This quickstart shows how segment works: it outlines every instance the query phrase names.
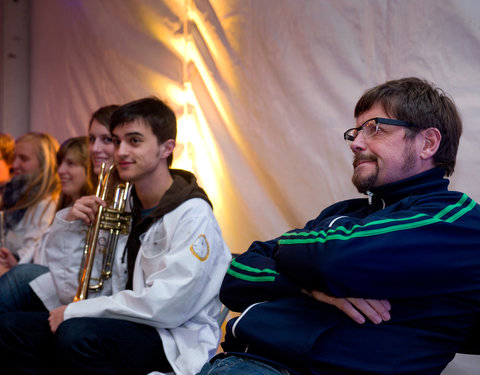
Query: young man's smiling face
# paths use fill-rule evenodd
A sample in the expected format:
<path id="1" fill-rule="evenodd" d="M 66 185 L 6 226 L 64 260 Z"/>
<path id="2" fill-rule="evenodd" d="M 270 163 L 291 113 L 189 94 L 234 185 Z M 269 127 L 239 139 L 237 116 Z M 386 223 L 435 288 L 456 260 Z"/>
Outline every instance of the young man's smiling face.
<path id="1" fill-rule="evenodd" d="M 156 136 L 149 125 L 145 124 L 142 120 L 137 119 L 131 122 L 116 126 L 112 132 L 115 149 L 114 156 L 120 178 L 126 181 L 137 182 L 143 180 L 147 181 L 152 177 L 156 176 L 160 168 L 166 168 L 166 159 L 163 152 L 164 144 L 159 144 Z M 155 181 L 154 177 L 151 181 Z"/>

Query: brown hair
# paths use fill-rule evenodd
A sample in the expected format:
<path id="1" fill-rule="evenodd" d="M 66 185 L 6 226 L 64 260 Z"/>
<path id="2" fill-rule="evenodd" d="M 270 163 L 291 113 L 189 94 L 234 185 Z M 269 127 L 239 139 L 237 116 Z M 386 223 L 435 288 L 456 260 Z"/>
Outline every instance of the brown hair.
<path id="1" fill-rule="evenodd" d="M 112 114 L 110 131 L 112 131 L 117 126 L 125 124 L 133 121 L 139 119 L 143 121 L 145 125 L 149 126 L 157 138 L 159 144 L 171 139 L 175 140 L 177 133 L 177 126 L 175 113 L 166 103 L 155 97 L 147 97 L 130 102 L 123 105 Z M 173 160 L 173 154 L 170 154 L 167 159 L 167 165 L 170 166 Z"/>
<path id="2" fill-rule="evenodd" d="M 57 154 L 57 166 L 60 166 L 69 151 L 74 152 L 75 161 L 80 165 L 84 167 L 86 176 L 87 176 L 86 180 L 80 191 L 80 196 L 89 195 L 93 193 L 93 183 L 88 177 L 88 170 L 89 160 L 87 148 L 87 137 L 83 136 L 79 137 L 70 138 L 63 142 Z M 69 206 L 73 203 L 72 198 L 61 193 L 57 205 L 57 211 Z"/>
<path id="3" fill-rule="evenodd" d="M 111 116 L 116 109 L 119 108 L 119 105 L 108 105 L 99 108 L 92 114 L 89 123 L 88 129 L 90 129 L 94 121 L 96 121 L 100 124 L 104 126 L 110 132 L 111 132 L 110 128 L 110 124 Z M 90 162 L 88 165 L 88 170 L 87 177 L 88 175 L 88 180 L 92 182 L 93 186 L 96 186 L 98 182 L 98 177 L 93 172 L 93 168 Z"/>
<path id="4" fill-rule="evenodd" d="M 88 129 L 90 130 L 93 122 L 96 121 L 100 124 L 104 126 L 111 134 L 111 123 L 110 125 L 112 114 L 121 106 L 112 104 L 112 105 L 103 106 L 96 110 L 91 116 L 89 123 Z M 107 203 L 111 203 L 114 198 L 115 190 L 116 185 L 121 182 L 117 171 L 114 171 L 112 177 L 112 182 L 110 183 L 110 187 L 107 191 L 106 199 Z M 93 173 L 93 169 L 91 163 L 88 163 L 88 171 L 87 176 L 88 180 L 92 182 L 92 192 L 94 195 L 99 181 L 98 176 Z"/>
<path id="5" fill-rule="evenodd" d="M 436 128 L 440 131 L 442 138 L 437 152 L 433 158 L 435 165 L 446 170 L 446 175 L 449 176 L 453 173 L 456 161 L 456 156 L 462 131 L 462 121 L 454 102 L 445 92 L 427 81 L 414 77 L 410 77 L 386 82 L 366 91 L 358 101 L 354 111 L 355 118 L 371 108 L 377 103 L 382 105 L 387 114 L 393 118 L 411 123 L 419 127 L 406 129 L 407 137 L 413 137 L 423 129 Z"/>

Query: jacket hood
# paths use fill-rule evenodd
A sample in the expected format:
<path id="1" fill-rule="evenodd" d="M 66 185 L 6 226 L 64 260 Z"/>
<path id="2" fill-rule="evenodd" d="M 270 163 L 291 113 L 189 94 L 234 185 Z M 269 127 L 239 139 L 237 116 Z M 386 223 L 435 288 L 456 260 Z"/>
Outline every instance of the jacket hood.
<path id="1" fill-rule="evenodd" d="M 188 199 L 196 198 L 200 198 L 204 200 L 213 208 L 213 207 L 206 193 L 198 184 L 195 176 L 190 172 L 184 170 L 170 169 L 170 173 L 173 179 L 173 183 L 172 184 L 162 197 L 159 203 L 153 211 L 149 213 L 147 217 L 154 218 L 159 218 L 176 208 Z M 132 188 L 132 198 L 134 202 L 132 206 L 138 208 L 136 211 L 142 206 L 137 196 L 134 188 Z"/>
<path id="2" fill-rule="evenodd" d="M 182 170 L 170 169 L 170 173 L 173 179 L 173 183 L 170 187 L 164 194 L 155 208 L 144 217 L 142 217 L 142 205 L 133 186 L 131 193 L 132 220 L 131 229 L 122 259 L 127 255 L 128 279 L 125 289 L 132 289 L 132 280 L 135 260 L 141 244 L 140 238 L 141 234 L 146 232 L 151 225 L 168 213 L 174 210 L 184 202 L 193 198 L 200 198 L 204 200 L 211 206 L 212 206 L 205 191 L 198 185 L 195 177 L 192 173 Z"/>

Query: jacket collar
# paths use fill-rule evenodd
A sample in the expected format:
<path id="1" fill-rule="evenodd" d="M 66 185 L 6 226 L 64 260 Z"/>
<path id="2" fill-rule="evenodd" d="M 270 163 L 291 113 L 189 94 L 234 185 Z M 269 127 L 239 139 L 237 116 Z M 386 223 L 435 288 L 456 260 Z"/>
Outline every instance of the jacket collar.
<path id="1" fill-rule="evenodd" d="M 440 168 L 433 168 L 424 172 L 408 178 L 392 183 L 372 188 L 369 195 L 369 202 L 371 197 L 375 200 L 378 198 L 382 200 L 384 205 L 389 205 L 409 196 L 426 194 L 434 192 L 446 191 L 448 190 L 449 180 L 444 178 L 445 170 Z"/>

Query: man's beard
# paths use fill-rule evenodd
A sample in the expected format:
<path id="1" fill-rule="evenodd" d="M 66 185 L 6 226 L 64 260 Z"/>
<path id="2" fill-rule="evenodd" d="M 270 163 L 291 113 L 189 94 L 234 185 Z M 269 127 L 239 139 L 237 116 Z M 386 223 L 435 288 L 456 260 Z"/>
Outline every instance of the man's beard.
<path id="1" fill-rule="evenodd" d="M 352 182 L 357 189 L 361 193 L 365 193 L 373 187 L 377 180 L 379 174 L 379 170 L 377 161 L 377 157 L 374 155 L 366 155 L 356 154 L 353 161 L 354 171 L 352 178 Z M 359 161 L 370 161 L 375 163 L 375 171 L 366 176 L 364 176 L 357 172 L 355 168 Z"/>
<path id="2" fill-rule="evenodd" d="M 352 182 L 357 189 L 361 193 L 366 193 L 376 184 L 379 174 L 378 160 L 375 155 L 363 154 L 356 154 L 353 161 L 354 171 L 352 178 Z M 403 172 L 406 174 L 414 168 L 416 160 L 416 155 L 413 148 L 413 142 L 406 142 L 403 153 L 404 154 L 404 158 L 401 170 Z M 359 172 L 357 175 L 355 168 L 359 161 L 370 161 L 375 163 L 375 171 L 366 176 L 362 176 Z"/>

